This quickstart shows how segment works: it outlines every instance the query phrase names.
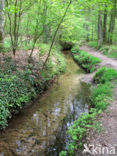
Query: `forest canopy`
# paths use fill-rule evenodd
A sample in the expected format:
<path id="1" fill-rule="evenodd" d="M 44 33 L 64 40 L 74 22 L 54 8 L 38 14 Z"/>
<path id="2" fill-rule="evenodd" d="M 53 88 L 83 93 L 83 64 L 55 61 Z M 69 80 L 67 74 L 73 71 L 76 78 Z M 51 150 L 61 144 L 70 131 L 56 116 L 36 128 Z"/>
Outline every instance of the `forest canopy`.
<path id="1" fill-rule="evenodd" d="M 117 15 L 116 10 L 116 0 L 70 0 L 72 1 L 64 0 L 56 0 L 58 1 L 52 0 L 24 0 L 26 1 L 20 0 L 0 0 L 0 39 L 2 44 L 4 38 L 4 45 L 5 51 L 10 51 L 12 50 L 15 55 L 17 49 L 29 47 L 28 48 L 33 50 L 37 42 L 42 42 L 47 43 L 51 41 L 56 30 L 70 1 L 71 3 L 64 19 L 61 24 L 57 33 L 56 41 L 64 40 L 62 41 L 80 41 L 84 40 L 89 41 L 98 41 L 99 48 L 103 43 L 110 43 L 108 44 L 116 43 L 116 19 Z"/>

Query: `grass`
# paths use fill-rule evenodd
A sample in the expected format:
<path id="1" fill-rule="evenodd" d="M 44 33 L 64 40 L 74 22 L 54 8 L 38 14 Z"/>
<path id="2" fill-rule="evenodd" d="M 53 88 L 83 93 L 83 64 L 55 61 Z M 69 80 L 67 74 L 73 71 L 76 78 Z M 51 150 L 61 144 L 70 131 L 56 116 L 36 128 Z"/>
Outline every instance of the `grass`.
<path id="1" fill-rule="evenodd" d="M 84 51 L 79 50 L 79 48 L 75 46 L 76 47 L 73 47 L 71 51 L 72 51 L 72 54 L 74 59 L 85 71 L 90 73 L 96 70 L 96 69 L 98 65 L 101 61 L 102 60 L 98 58 L 91 55 Z"/>

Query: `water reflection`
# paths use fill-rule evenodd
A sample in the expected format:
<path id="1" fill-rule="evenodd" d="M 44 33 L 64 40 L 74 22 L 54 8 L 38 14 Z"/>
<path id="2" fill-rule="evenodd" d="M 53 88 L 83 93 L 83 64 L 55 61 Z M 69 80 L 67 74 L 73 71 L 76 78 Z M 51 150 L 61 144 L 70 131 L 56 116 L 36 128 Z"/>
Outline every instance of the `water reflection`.
<path id="1" fill-rule="evenodd" d="M 80 94 L 79 94 L 71 101 L 69 111 L 67 115 L 62 121 L 59 126 L 58 130 L 57 131 L 56 138 L 51 146 L 48 147 L 45 152 L 45 156 L 59 156 L 59 154 L 62 150 L 66 150 L 67 149 L 67 145 L 68 141 L 72 140 L 71 139 L 69 135 L 68 136 L 67 132 L 69 128 L 73 124 L 74 120 L 77 120 L 79 115 L 84 112 L 88 112 L 88 105 L 90 101 L 89 100 L 90 92 L 90 88 L 87 86 L 81 86 Z"/>

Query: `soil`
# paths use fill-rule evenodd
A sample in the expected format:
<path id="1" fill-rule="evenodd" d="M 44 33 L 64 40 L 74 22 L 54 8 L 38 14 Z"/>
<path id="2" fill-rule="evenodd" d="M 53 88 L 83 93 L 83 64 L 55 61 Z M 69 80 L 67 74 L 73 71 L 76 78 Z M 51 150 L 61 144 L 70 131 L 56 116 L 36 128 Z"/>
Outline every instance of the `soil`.
<path id="1" fill-rule="evenodd" d="M 12 52 L 7 53 L 3 54 L 5 53 L 0 53 L 0 64 L 4 63 L 4 59 L 7 58 L 11 58 L 14 64 L 15 62 L 17 69 L 22 71 L 23 67 L 25 67 L 29 65 L 29 64 L 28 60 L 31 52 L 31 50 L 26 51 L 24 50 L 19 50 L 19 52 L 18 50 L 14 56 L 12 53 Z M 29 63 L 33 66 L 33 70 L 38 70 L 39 68 L 39 64 L 40 66 L 40 67 L 44 64 L 42 63 L 46 61 L 45 60 L 47 56 L 48 55 L 46 55 L 39 57 L 39 51 L 38 49 L 34 49 L 32 56 L 31 62 Z"/>
<path id="2" fill-rule="evenodd" d="M 97 147 L 97 153 L 95 152 L 91 155 L 102 156 L 117 156 L 117 88 L 116 86 L 115 91 L 114 100 L 110 105 L 108 109 L 108 113 L 107 111 L 103 112 L 101 116 L 98 120 L 100 121 L 102 128 L 101 132 L 98 133 L 93 131 L 90 131 L 89 136 L 87 138 L 87 144 L 94 145 L 94 147 Z M 105 56 L 98 51 L 92 50 L 94 49 L 87 47 L 89 46 L 82 46 L 80 49 L 85 51 L 92 55 L 97 57 L 103 60 L 102 61 L 100 64 L 100 66 L 113 67 L 111 68 L 117 69 L 117 60 L 112 58 L 107 58 L 109 57 Z M 91 81 L 94 74 L 95 73 L 88 75 L 88 79 L 87 81 Z M 87 77 L 84 78 L 86 81 Z M 114 152 L 114 147 L 115 149 L 115 155 Z M 104 148 L 105 150 L 103 153 Z M 107 151 L 108 148 L 109 151 Z M 100 149 L 100 153 L 99 151 Z"/>

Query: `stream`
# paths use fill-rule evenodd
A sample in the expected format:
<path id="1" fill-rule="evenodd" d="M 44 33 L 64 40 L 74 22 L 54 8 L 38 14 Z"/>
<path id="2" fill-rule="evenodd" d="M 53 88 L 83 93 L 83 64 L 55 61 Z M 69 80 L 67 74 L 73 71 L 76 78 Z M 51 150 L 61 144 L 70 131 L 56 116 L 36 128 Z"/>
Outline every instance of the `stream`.
<path id="1" fill-rule="evenodd" d="M 58 156 L 60 151 L 67 148 L 65 143 L 70 139 L 67 133 L 68 128 L 72 125 L 74 120 L 78 119 L 79 115 L 84 112 L 88 112 L 88 97 L 90 93 L 90 87 L 81 83 L 80 79 L 84 74 L 80 67 L 75 63 L 70 55 L 66 54 L 65 56 L 67 64 L 66 71 L 64 74 L 59 77 L 58 82 L 53 85 L 40 99 L 33 103 L 29 108 L 25 108 L 16 118 L 11 121 L 5 131 L 0 132 L 0 156 Z"/>

